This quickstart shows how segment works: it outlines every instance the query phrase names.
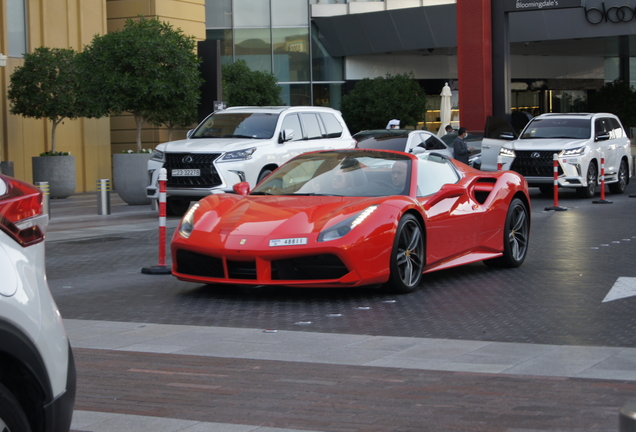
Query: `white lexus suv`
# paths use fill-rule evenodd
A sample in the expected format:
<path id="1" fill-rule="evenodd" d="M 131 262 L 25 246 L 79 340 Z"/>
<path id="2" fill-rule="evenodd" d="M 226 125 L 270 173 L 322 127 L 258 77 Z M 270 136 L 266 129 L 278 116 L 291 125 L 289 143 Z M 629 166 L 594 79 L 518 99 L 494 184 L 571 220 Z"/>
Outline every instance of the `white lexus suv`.
<path id="1" fill-rule="evenodd" d="M 607 113 L 576 113 L 562 114 L 550 113 L 540 115 L 531 119 L 516 140 L 512 128 L 507 130 L 489 119 L 491 127 L 482 142 L 481 169 L 493 171 L 497 169 L 497 157 L 501 157 L 503 169 L 513 170 L 523 175 L 531 186 L 539 187 L 544 192 L 553 192 L 554 176 L 553 156 L 557 154 L 558 166 L 558 186 L 566 188 L 575 188 L 578 196 L 590 198 L 594 196 L 600 184 L 601 159 L 604 158 L 605 181 L 611 193 L 623 193 L 628 183 L 633 167 L 630 142 L 617 116 Z M 494 137 L 491 131 L 496 131 Z"/>
<path id="2" fill-rule="evenodd" d="M 349 131 L 339 111 L 330 108 L 304 106 L 284 107 L 234 107 L 213 113 L 188 134 L 187 139 L 159 144 L 154 151 L 148 163 L 149 185 L 146 189 L 148 198 L 158 199 L 158 179 L 160 167 L 165 167 L 167 171 L 167 209 L 170 214 L 182 215 L 186 211 L 190 203 L 210 194 L 230 192 L 234 184 L 246 181 L 253 187 L 281 164 L 302 153 L 316 150 L 354 148 L 356 144 Z"/>
<path id="3" fill-rule="evenodd" d="M 34 186 L 7 176 L 0 175 L 0 431 L 19 432 L 68 432 L 71 424 L 76 388 L 76 373 L 72 352 L 60 314 L 49 290 L 45 272 L 44 237 L 48 223 L 48 215 L 43 213 L 42 192 Z"/>

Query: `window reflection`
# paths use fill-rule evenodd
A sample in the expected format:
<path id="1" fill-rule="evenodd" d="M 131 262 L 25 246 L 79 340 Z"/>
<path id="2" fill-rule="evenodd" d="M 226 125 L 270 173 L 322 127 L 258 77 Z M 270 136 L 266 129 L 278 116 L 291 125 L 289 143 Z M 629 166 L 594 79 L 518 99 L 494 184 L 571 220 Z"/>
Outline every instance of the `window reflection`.
<path id="1" fill-rule="evenodd" d="M 235 51 L 236 59 L 244 59 L 252 70 L 256 70 L 272 72 L 272 65 L 270 29 L 235 29 Z"/>
<path id="2" fill-rule="evenodd" d="M 307 28 L 293 28 L 291 29 L 273 29 L 274 65 L 274 73 L 279 82 L 300 81 L 307 81 L 310 79 L 309 72 L 309 40 Z"/>

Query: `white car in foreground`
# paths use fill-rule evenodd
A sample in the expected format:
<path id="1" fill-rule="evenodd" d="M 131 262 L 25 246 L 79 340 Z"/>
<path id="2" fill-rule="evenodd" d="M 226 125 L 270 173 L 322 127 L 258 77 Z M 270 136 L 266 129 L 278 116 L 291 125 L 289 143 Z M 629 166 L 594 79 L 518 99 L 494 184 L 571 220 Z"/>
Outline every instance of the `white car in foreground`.
<path id="1" fill-rule="evenodd" d="M 330 108 L 304 106 L 284 107 L 233 107 L 210 114 L 186 139 L 161 144 L 156 147 L 148 163 L 149 184 L 146 189 L 148 198 L 158 199 L 158 177 L 160 168 L 165 167 L 167 171 L 167 190 L 168 212 L 178 215 L 185 213 L 191 201 L 196 201 L 210 194 L 231 192 L 234 184 L 246 181 L 253 187 L 284 162 L 302 153 L 319 150 L 354 148 L 356 143 L 352 137 L 339 111 Z"/>
<path id="2" fill-rule="evenodd" d="M 481 169 L 489 171 L 497 170 L 497 158 L 501 156 L 503 170 L 513 170 L 523 175 L 531 186 L 539 187 L 544 192 L 553 191 L 554 173 L 553 156 L 557 154 L 559 187 L 574 188 L 579 196 L 589 198 L 594 196 L 600 184 L 601 158 L 604 156 L 605 182 L 609 187 L 611 193 L 624 193 L 633 167 L 630 142 L 617 116 L 607 113 L 574 113 L 564 114 L 550 113 L 537 116 L 528 123 L 516 140 L 511 127 L 509 131 L 501 127 L 501 122 L 491 129 L 497 130 L 495 138 L 492 132 L 487 130 L 482 144 Z"/>
<path id="3" fill-rule="evenodd" d="M 45 272 L 44 237 L 48 223 L 48 215 L 42 213 L 42 192 L 31 185 L 7 176 L 0 175 L 0 431 L 19 432 L 69 432 L 75 399 L 76 383 L 75 366 L 71 349 L 60 314 L 49 290 Z"/>

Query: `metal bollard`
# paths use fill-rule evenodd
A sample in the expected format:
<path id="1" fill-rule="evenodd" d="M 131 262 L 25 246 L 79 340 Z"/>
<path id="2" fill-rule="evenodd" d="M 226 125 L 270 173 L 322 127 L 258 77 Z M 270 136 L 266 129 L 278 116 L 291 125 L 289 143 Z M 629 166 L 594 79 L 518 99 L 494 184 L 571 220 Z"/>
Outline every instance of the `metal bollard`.
<path id="1" fill-rule="evenodd" d="M 39 188 L 42 191 L 43 195 L 43 213 L 47 214 L 48 215 L 48 219 L 50 219 L 50 198 L 49 185 L 48 181 L 45 181 L 41 182 L 36 182 L 35 186 Z"/>
<path id="2" fill-rule="evenodd" d="M 110 179 L 97 179 L 97 215 L 109 215 L 111 211 L 110 210 Z"/>
<path id="3" fill-rule="evenodd" d="M 636 432 L 636 402 L 629 402 L 622 407 L 619 412 L 619 432 Z"/>

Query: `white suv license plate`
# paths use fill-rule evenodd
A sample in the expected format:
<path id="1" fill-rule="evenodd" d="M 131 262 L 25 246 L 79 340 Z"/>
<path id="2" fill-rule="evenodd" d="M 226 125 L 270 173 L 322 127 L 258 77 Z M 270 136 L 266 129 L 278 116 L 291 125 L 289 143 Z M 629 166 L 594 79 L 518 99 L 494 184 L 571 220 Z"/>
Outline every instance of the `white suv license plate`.
<path id="1" fill-rule="evenodd" d="M 172 169 L 171 174 L 174 177 L 191 177 L 200 176 L 200 169 Z"/>
<path id="2" fill-rule="evenodd" d="M 270 240 L 269 242 L 269 246 L 271 247 L 284 246 L 303 245 L 307 244 L 307 238 L 290 238 L 286 239 L 278 239 Z"/>

